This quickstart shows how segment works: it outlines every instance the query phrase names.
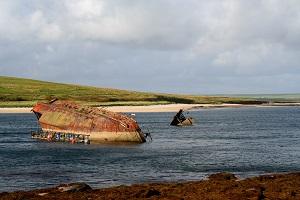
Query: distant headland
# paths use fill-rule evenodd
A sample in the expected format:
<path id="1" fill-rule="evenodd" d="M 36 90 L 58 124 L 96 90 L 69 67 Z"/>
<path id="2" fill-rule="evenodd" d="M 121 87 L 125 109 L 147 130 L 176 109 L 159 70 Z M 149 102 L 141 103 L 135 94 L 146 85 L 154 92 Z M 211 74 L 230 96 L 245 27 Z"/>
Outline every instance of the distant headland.
<path id="1" fill-rule="evenodd" d="M 145 111 L 142 106 L 150 106 L 146 110 L 157 112 L 157 110 L 168 111 L 176 110 L 180 107 L 189 109 L 197 107 L 228 107 L 247 106 L 252 105 L 256 106 L 261 105 L 274 105 L 278 106 L 283 105 L 300 105 L 300 94 L 286 94 L 254 95 L 190 95 L 176 94 L 154 93 L 105 88 L 59 83 L 12 77 L 0 76 L 0 108 L 23 108 L 23 112 L 27 112 L 27 108 L 31 107 L 39 101 L 48 101 L 55 98 L 80 102 L 89 105 L 94 106 L 109 107 L 113 106 L 115 108 L 109 108 L 115 111 Z M 158 107 L 158 105 L 166 105 L 163 107 Z M 134 105 L 136 109 L 131 109 Z M 137 109 L 138 105 L 141 109 Z M 127 108 L 123 106 L 129 106 Z"/>

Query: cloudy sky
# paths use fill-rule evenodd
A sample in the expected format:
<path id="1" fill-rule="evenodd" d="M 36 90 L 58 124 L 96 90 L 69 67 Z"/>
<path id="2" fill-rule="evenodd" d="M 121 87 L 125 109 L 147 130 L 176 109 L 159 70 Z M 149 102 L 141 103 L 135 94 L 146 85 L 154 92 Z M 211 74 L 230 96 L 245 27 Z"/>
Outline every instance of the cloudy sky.
<path id="1" fill-rule="evenodd" d="M 300 0 L 294 0 L 150 0 L 0 0 L 0 75 L 23 77 L 51 81 L 144 91 L 201 94 L 233 93 L 300 93 Z"/>

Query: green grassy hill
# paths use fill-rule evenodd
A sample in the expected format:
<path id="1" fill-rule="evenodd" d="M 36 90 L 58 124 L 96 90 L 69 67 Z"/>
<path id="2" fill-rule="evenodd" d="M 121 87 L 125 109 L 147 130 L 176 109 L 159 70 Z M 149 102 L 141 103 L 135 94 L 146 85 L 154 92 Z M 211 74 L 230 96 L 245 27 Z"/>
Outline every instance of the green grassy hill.
<path id="1" fill-rule="evenodd" d="M 31 107 L 38 101 L 48 101 L 54 98 L 78 101 L 87 104 L 95 106 L 126 105 L 144 105 L 159 104 L 182 103 L 242 103 L 246 104 L 263 103 L 259 100 L 246 97 L 231 97 L 219 96 L 221 97 L 209 96 L 183 95 L 166 94 L 139 92 L 105 88 L 101 88 L 86 86 L 48 82 L 28 79 L 0 76 L 0 107 Z"/>

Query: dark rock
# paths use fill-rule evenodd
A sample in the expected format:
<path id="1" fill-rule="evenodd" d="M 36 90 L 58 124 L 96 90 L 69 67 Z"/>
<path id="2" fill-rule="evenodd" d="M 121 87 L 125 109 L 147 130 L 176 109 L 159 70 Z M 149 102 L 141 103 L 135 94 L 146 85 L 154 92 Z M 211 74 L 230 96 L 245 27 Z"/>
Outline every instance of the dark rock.
<path id="1" fill-rule="evenodd" d="M 58 190 L 61 192 L 81 192 L 91 190 L 93 189 L 88 185 L 85 183 L 71 183 L 69 184 L 58 186 Z"/>
<path id="2" fill-rule="evenodd" d="M 159 191 L 154 189 L 149 189 L 151 190 L 148 190 L 145 196 L 147 198 L 149 198 L 153 196 L 159 196 L 160 194 L 160 192 Z"/>
<path id="3" fill-rule="evenodd" d="M 143 189 L 139 191 L 135 196 L 137 198 L 149 198 L 153 196 L 159 196 L 160 194 L 160 192 L 158 190 L 154 189 Z"/>
<path id="4" fill-rule="evenodd" d="M 260 187 L 259 190 L 259 194 L 258 199 L 261 200 L 265 199 L 264 193 L 265 189 L 266 188 Z"/>
<path id="5" fill-rule="evenodd" d="M 295 197 L 296 196 L 296 192 L 294 191 L 292 191 L 291 194 L 291 196 Z"/>
<path id="6" fill-rule="evenodd" d="M 222 173 L 218 173 L 210 175 L 209 178 L 211 180 L 223 181 L 224 180 L 237 180 L 237 177 L 233 174 L 225 172 L 220 172 Z"/>

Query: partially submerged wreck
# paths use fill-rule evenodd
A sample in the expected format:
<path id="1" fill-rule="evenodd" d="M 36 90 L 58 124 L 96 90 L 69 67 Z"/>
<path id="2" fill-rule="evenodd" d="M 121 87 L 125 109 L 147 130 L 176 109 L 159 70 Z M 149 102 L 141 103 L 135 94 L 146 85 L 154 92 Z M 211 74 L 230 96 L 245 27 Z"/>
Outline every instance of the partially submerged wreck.
<path id="1" fill-rule="evenodd" d="M 48 103 L 44 103 L 40 102 L 35 105 L 32 110 L 37 118 L 44 134 L 46 133 L 47 138 L 54 139 L 63 135 L 64 137 L 81 138 L 85 139 L 87 138 L 92 142 L 127 142 L 142 143 L 146 141 L 146 134 L 143 133 L 135 120 L 123 114 L 112 112 L 105 109 L 85 106 L 73 102 L 58 100 L 53 100 Z"/>
<path id="2" fill-rule="evenodd" d="M 172 123 L 171 121 L 170 125 L 175 126 L 185 126 L 192 125 L 194 120 L 193 119 L 192 117 L 188 117 L 186 118 L 183 113 L 183 111 L 184 110 L 180 109 L 173 118 Z"/>

